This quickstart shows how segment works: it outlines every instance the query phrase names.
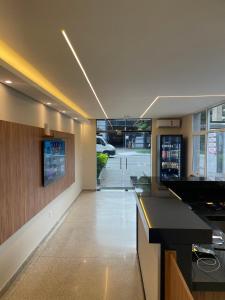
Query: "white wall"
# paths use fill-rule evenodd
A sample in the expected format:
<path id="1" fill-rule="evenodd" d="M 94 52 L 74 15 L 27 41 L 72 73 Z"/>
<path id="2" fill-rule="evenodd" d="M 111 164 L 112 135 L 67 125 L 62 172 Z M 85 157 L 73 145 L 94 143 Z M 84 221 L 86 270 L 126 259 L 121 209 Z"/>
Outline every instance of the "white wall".
<path id="1" fill-rule="evenodd" d="M 44 127 L 44 123 L 48 123 L 51 129 L 75 134 L 75 183 L 67 189 L 55 199 L 51 203 L 35 216 L 12 236 L 0 246 L 0 291 L 21 265 L 53 227 L 76 198 L 82 190 L 82 175 L 83 171 L 82 160 L 82 134 L 85 134 L 87 141 L 88 137 L 82 125 L 43 105 L 0 83 L 0 120 L 2 120 L 40 127 Z M 86 187 L 89 187 L 87 181 Z M 95 134 L 93 139 L 95 140 Z"/>
<path id="2" fill-rule="evenodd" d="M 97 170 L 96 159 L 96 120 L 90 120 L 89 122 L 83 125 L 83 130 L 82 134 L 83 142 L 83 149 L 85 150 L 83 153 L 83 189 L 88 190 L 95 190 L 96 188 L 96 174 Z"/>

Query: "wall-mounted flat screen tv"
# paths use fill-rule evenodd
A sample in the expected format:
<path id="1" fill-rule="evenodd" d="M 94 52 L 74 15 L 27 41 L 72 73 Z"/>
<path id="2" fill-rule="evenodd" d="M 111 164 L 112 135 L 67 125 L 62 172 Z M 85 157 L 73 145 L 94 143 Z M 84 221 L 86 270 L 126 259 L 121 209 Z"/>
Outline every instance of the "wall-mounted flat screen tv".
<path id="1" fill-rule="evenodd" d="M 65 141 L 63 140 L 54 139 L 50 140 L 44 140 L 42 145 L 43 157 L 43 185 L 46 186 L 51 183 L 65 175 Z"/>

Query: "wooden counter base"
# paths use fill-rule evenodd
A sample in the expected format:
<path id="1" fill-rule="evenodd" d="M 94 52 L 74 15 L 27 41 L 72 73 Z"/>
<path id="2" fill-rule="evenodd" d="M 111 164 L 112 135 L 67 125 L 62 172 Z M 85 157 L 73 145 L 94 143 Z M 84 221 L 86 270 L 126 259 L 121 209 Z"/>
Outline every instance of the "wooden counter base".
<path id="1" fill-rule="evenodd" d="M 176 260 L 176 252 L 174 251 L 166 251 L 165 254 L 165 300 L 194 300 L 194 299 L 188 287 L 178 266 Z"/>
<path id="2" fill-rule="evenodd" d="M 166 293 L 165 299 L 168 300 L 221 300 L 225 300 L 225 292 L 195 292 L 191 293 L 176 262 L 176 252 L 174 251 L 166 251 L 165 256 L 165 295 Z"/>

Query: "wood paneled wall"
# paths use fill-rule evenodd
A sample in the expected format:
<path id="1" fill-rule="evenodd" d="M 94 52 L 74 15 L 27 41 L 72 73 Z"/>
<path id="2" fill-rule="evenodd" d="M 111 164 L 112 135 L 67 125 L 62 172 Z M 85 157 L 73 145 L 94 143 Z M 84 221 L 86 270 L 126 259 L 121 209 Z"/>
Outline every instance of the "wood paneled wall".
<path id="1" fill-rule="evenodd" d="M 42 151 L 43 129 L 35 127 L 8 122 L 4 121 L 0 121 L 0 244 L 6 240 L 23 225 L 46 206 L 50 202 L 71 185 L 75 180 L 75 160 L 74 135 L 55 131 L 53 131 L 54 137 L 64 139 L 66 146 L 66 175 L 46 187 L 42 187 Z"/>
<path id="2" fill-rule="evenodd" d="M 178 266 L 176 260 L 176 253 L 173 251 L 166 251 L 165 256 L 165 299 L 168 300 L 194 300 L 194 299 L 188 287 Z"/>

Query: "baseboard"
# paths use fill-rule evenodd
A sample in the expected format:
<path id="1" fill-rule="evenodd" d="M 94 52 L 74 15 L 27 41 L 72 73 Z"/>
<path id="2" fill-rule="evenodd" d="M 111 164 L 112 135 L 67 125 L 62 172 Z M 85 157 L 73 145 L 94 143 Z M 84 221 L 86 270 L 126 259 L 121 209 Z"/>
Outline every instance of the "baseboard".
<path id="1" fill-rule="evenodd" d="M 69 211 L 74 204 L 78 198 L 82 191 L 81 191 L 70 205 L 63 214 L 60 218 L 51 229 L 43 238 L 40 242 L 25 260 L 21 265 L 15 272 L 13 275 L 0 290 L 0 297 L 1 297 L 7 292 L 10 287 L 15 281 L 18 276 L 22 271 L 28 264 L 34 255 L 35 253 L 50 236 L 54 234 L 54 233 L 60 226 L 63 222 L 69 212 Z"/>

